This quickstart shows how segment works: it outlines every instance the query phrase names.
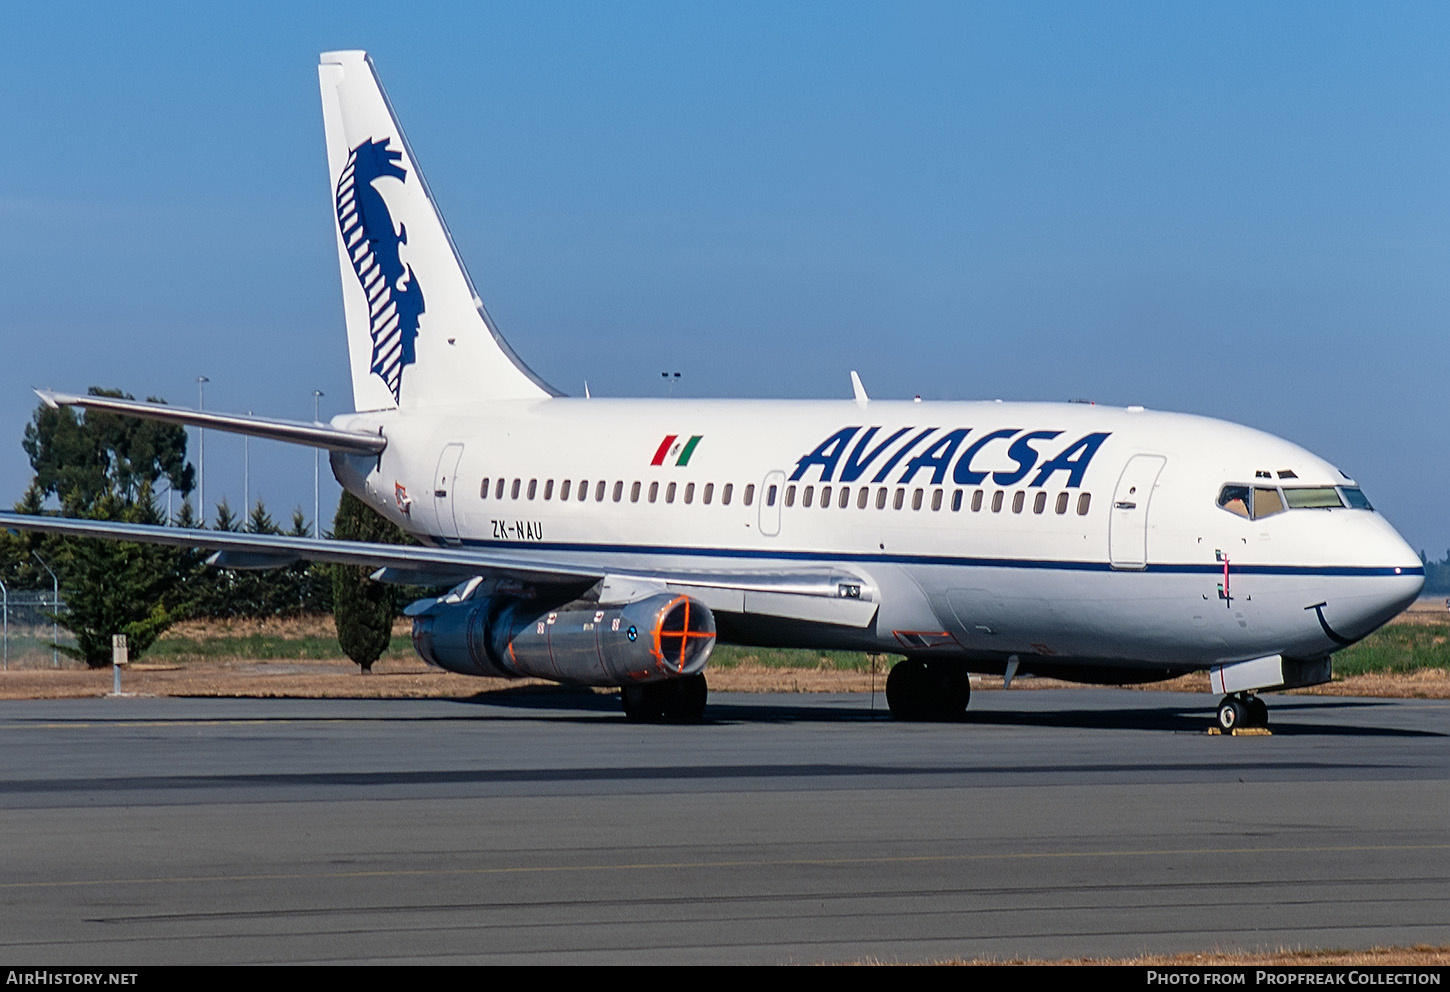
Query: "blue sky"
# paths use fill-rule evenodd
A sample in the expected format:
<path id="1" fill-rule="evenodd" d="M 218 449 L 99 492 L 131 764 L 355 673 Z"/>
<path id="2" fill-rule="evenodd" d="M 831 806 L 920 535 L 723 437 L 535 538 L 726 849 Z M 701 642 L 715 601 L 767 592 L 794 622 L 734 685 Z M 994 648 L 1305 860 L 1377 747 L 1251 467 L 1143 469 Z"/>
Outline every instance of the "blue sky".
<path id="1" fill-rule="evenodd" d="M 10 146 L 0 168 L 0 329 L 9 350 L 0 378 L 0 499 L 18 499 L 30 476 L 19 438 L 35 404 L 29 385 L 81 390 L 95 383 L 194 404 L 196 375 L 208 375 L 207 406 L 306 419 L 319 388 L 327 416 L 349 401 L 315 66 L 323 49 L 369 49 L 489 309 L 518 353 L 559 388 L 603 395 L 661 395 L 660 370 L 682 371 L 681 395 L 847 397 L 853 367 L 876 397 L 1063 399 L 1076 397 L 1222 416 L 1292 438 L 1346 469 L 1415 546 L 1439 557 L 1449 545 L 1446 393 L 1450 255 L 1450 8 L 1443 5 L 1233 4 L 590 3 L 398 4 L 250 4 L 232 11 L 178 4 L 44 4 L 9 10 L 0 40 L 0 89 Z M 311 452 L 254 442 L 251 489 L 279 517 L 312 502 Z M 241 440 L 208 435 L 207 496 L 242 503 Z M 324 467 L 324 517 L 337 492 Z"/>

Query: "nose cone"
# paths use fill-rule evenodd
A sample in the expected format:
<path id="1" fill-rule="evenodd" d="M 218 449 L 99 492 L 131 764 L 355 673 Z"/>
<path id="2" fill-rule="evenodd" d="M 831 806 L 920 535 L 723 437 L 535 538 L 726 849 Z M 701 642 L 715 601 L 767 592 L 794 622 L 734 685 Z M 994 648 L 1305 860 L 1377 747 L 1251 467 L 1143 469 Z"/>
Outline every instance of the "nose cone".
<path id="1" fill-rule="evenodd" d="M 1419 596 L 1424 584 L 1424 569 L 1419 557 L 1394 529 L 1380 517 L 1382 526 L 1373 543 L 1374 565 L 1362 570 L 1321 607 L 1321 622 L 1327 635 L 1340 646 L 1363 638 L 1405 610 Z"/>

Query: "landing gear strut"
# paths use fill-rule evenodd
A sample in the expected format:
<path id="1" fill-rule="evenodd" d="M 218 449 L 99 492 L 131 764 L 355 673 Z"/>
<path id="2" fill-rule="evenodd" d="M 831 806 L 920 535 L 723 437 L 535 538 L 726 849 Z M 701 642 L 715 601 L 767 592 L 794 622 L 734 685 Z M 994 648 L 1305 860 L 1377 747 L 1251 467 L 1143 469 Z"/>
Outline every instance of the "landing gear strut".
<path id="1" fill-rule="evenodd" d="M 1266 728 L 1268 724 L 1268 710 L 1267 705 L 1260 696 L 1244 693 L 1225 696 L 1219 705 L 1217 713 L 1218 727 L 1225 732 L 1248 728 Z"/>
<path id="2" fill-rule="evenodd" d="M 960 665 L 944 661 L 926 662 L 908 657 L 894 666 L 888 676 L 886 686 L 887 703 L 893 717 L 904 721 L 955 721 L 963 718 L 970 698 L 970 686 L 967 671 Z"/>
<path id="3" fill-rule="evenodd" d="M 640 723 L 693 723 L 702 721 L 708 694 L 708 689 L 704 673 L 661 682 L 629 685 L 621 687 L 621 696 L 625 715 L 629 721 Z"/>

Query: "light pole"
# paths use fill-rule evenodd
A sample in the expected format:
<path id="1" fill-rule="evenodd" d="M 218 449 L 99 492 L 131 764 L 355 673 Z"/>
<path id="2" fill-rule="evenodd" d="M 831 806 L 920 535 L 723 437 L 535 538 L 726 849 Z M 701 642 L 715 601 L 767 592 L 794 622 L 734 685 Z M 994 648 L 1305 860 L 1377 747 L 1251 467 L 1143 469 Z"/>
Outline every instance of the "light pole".
<path id="1" fill-rule="evenodd" d="M 244 445 L 244 510 L 248 515 L 250 512 L 249 485 L 249 435 L 243 435 Z M 247 414 L 251 416 L 252 412 L 250 409 Z"/>
<path id="2" fill-rule="evenodd" d="M 314 539 L 319 536 L 319 450 L 314 447 L 314 517 L 313 521 Z M 314 389 L 314 423 L 320 423 L 320 399 L 324 394 L 322 390 Z"/>
<path id="3" fill-rule="evenodd" d="M 206 527 L 206 507 L 204 483 L 204 428 L 198 426 L 198 480 L 200 520 L 202 528 Z M 199 375 L 196 379 L 199 397 L 198 410 L 204 410 L 204 386 L 210 379 L 203 375 Z"/>
<path id="4" fill-rule="evenodd" d="M 58 622 L 57 618 L 58 606 L 58 579 L 56 574 L 37 552 L 31 551 L 32 555 L 52 577 L 53 583 L 52 615 L 53 627 L 52 643 L 53 653 L 53 667 L 58 668 Z"/>

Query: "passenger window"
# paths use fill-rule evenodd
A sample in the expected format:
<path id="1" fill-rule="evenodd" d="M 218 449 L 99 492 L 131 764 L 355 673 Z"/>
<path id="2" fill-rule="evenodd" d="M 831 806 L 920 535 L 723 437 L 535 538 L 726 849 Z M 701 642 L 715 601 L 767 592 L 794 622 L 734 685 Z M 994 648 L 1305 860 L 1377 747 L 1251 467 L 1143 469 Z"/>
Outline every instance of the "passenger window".
<path id="1" fill-rule="evenodd" d="M 1087 515 L 1090 505 L 1090 493 L 1083 493 L 1079 495 L 1077 503 L 1077 514 L 1081 516 Z"/>
<path id="2" fill-rule="evenodd" d="M 504 495 L 506 479 L 500 477 L 497 481 L 495 492 L 495 499 L 502 499 Z"/>
<path id="3" fill-rule="evenodd" d="M 560 501 L 567 501 L 569 498 L 571 486 L 571 480 L 566 479 L 561 483 L 560 494 Z"/>
<path id="4" fill-rule="evenodd" d="M 522 480 L 515 478 L 511 488 L 511 499 L 517 500 L 520 495 Z"/>
<path id="5" fill-rule="evenodd" d="M 773 484 L 768 487 L 766 495 L 766 503 L 767 507 L 774 507 L 776 504 L 777 486 Z M 748 504 L 749 488 L 754 488 L 750 486 L 747 490 L 747 506 Z"/>
<path id="6" fill-rule="evenodd" d="M 878 490 L 876 498 L 876 509 L 883 509 L 887 506 L 888 489 L 883 487 Z"/>
<path id="7" fill-rule="evenodd" d="M 850 491 L 849 487 L 841 487 L 838 500 L 838 508 L 844 509 L 848 507 L 850 500 Z"/>
<path id="8" fill-rule="evenodd" d="M 1012 511 L 1014 514 L 1022 512 L 1025 504 L 1025 492 L 1019 491 L 1014 494 L 1012 502 Z"/>
<path id="9" fill-rule="evenodd" d="M 554 481 L 551 479 L 545 482 L 545 485 L 543 497 L 546 501 L 551 500 L 554 486 Z"/>
<path id="10" fill-rule="evenodd" d="M 820 505 L 823 508 L 829 508 L 831 496 L 831 486 L 823 486 L 821 490 Z"/>
<path id="11" fill-rule="evenodd" d="M 983 504 L 983 496 L 984 494 L 982 490 L 976 490 L 973 494 L 971 505 L 972 512 L 979 512 Z"/>
<path id="12" fill-rule="evenodd" d="M 527 489 L 527 500 L 534 500 L 536 495 L 537 487 L 537 479 L 530 479 Z"/>
<path id="13" fill-rule="evenodd" d="M 723 485 L 721 500 L 722 504 L 727 506 L 730 504 L 733 492 L 733 484 L 728 483 Z"/>
<path id="14" fill-rule="evenodd" d="M 480 499 L 488 500 L 491 480 L 485 478 L 482 482 L 480 492 Z"/>
<path id="15" fill-rule="evenodd" d="M 1069 500 L 1069 495 L 1066 491 L 1059 493 L 1056 502 L 1055 511 L 1059 516 L 1067 512 Z"/>
<path id="16" fill-rule="evenodd" d="M 1034 496 L 1033 510 L 1034 514 L 1041 514 L 1045 511 L 1047 497 L 1045 492 L 1040 491 Z"/>
<path id="17" fill-rule="evenodd" d="M 811 507 L 813 503 L 814 486 L 808 485 L 804 487 L 802 494 L 802 503 L 803 507 Z M 788 494 L 787 501 L 787 505 L 789 505 L 790 496 Z"/>
<path id="18" fill-rule="evenodd" d="M 695 487 L 695 483 L 691 482 L 686 484 L 684 495 L 684 502 L 687 504 L 692 504 L 693 502 Z"/>
<path id="19" fill-rule="evenodd" d="M 638 503 L 641 494 L 642 484 L 638 481 L 632 482 L 630 493 L 630 499 L 631 503 Z"/>
<path id="20" fill-rule="evenodd" d="M 744 494 L 744 506 L 752 506 L 755 488 L 754 484 L 747 484 Z"/>
<path id="21" fill-rule="evenodd" d="M 954 491 L 951 506 L 952 512 L 960 512 L 963 500 L 963 491 L 959 489 Z"/>
<path id="22" fill-rule="evenodd" d="M 580 480 L 577 499 L 582 502 L 586 500 L 588 495 L 588 484 L 587 480 Z"/>
<path id="23" fill-rule="evenodd" d="M 859 509 L 866 509 L 869 503 L 869 487 L 862 486 L 858 492 L 857 505 Z"/>
<path id="24" fill-rule="evenodd" d="M 711 503 L 715 486 L 713 483 L 708 483 L 704 485 L 703 495 L 703 503 L 707 505 Z"/>
<path id="25" fill-rule="evenodd" d="M 902 509 L 904 502 L 905 492 L 904 488 L 896 488 L 893 504 L 893 508 L 897 510 Z"/>
<path id="26" fill-rule="evenodd" d="M 657 501 L 659 487 L 659 483 L 657 482 L 651 482 L 648 491 L 648 502 L 653 503 Z"/>
<path id="27" fill-rule="evenodd" d="M 991 510 L 994 514 L 1000 512 L 1002 508 L 1004 499 L 1004 493 L 1000 490 L 995 492 L 992 499 Z"/>
<path id="28" fill-rule="evenodd" d="M 617 503 L 621 501 L 623 494 L 623 481 L 617 481 L 614 483 L 612 497 L 613 501 Z"/>
<path id="29" fill-rule="evenodd" d="M 667 484 L 665 495 L 665 502 L 670 505 L 674 502 L 677 486 L 673 481 Z"/>
<path id="30" fill-rule="evenodd" d="M 795 502 L 796 488 L 794 485 L 788 485 L 785 490 L 785 494 L 784 503 L 785 507 L 793 507 Z"/>
<path id="31" fill-rule="evenodd" d="M 603 502 L 605 498 L 606 482 L 601 480 L 596 483 L 594 500 L 597 502 Z"/>

